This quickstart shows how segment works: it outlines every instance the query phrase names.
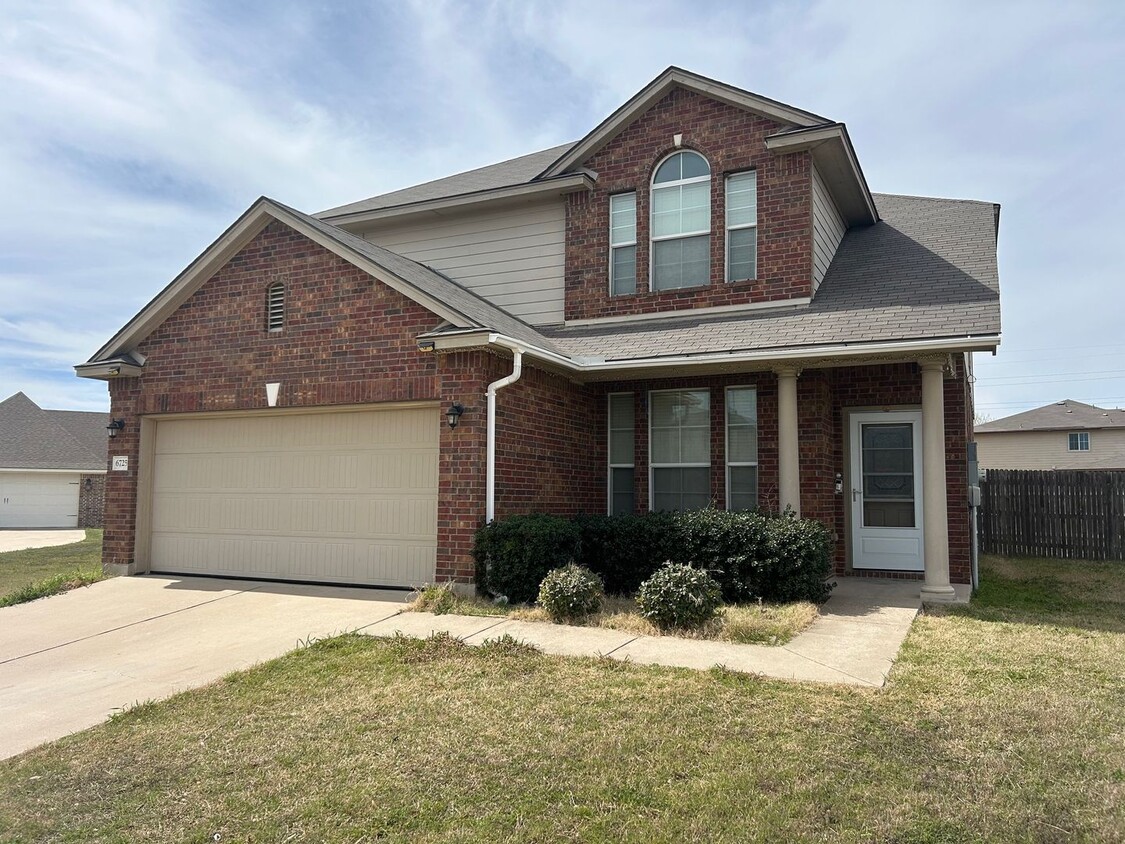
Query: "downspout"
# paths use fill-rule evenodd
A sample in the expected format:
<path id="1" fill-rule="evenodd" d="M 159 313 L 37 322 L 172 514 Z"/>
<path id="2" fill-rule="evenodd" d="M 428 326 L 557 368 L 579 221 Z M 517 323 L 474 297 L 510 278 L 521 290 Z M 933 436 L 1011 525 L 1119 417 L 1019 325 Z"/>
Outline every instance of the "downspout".
<path id="1" fill-rule="evenodd" d="M 522 350 L 516 346 L 509 346 L 494 337 L 491 341 L 511 350 L 513 354 L 513 368 L 510 374 L 488 385 L 487 390 L 486 476 L 486 522 L 491 523 L 495 516 L 495 461 L 496 441 L 495 418 L 497 392 L 519 380 L 522 373 Z"/>

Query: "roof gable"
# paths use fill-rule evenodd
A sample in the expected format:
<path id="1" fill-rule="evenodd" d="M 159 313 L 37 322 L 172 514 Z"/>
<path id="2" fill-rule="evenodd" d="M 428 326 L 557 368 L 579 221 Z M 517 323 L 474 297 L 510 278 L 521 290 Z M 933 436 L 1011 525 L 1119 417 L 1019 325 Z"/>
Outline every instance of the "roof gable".
<path id="1" fill-rule="evenodd" d="M 130 356 L 134 349 L 181 306 L 209 279 L 272 221 L 277 220 L 431 311 L 454 326 L 469 328 L 491 328 L 534 342 L 549 342 L 525 323 L 432 269 L 378 246 L 350 233 L 263 196 L 130 321 L 86 363 L 76 367 L 80 376 L 104 377 L 122 373 L 118 361 L 126 361 L 127 374 L 138 374 L 142 359 L 130 366 Z"/>
<path id="2" fill-rule="evenodd" d="M 642 114 L 677 86 L 730 105 L 748 110 L 790 126 L 805 127 L 831 123 L 829 119 L 673 66 L 668 68 L 557 159 L 538 176 L 542 179 L 561 175 L 579 166 L 608 143 Z"/>

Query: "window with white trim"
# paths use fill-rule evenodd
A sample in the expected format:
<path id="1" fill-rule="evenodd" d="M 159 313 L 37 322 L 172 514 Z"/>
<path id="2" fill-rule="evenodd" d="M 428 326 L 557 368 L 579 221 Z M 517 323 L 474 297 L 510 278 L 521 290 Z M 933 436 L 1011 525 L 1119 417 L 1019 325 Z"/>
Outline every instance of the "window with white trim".
<path id="1" fill-rule="evenodd" d="M 1071 432 L 1068 436 L 1068 451 L 1089 451 L 1090 447 L 1089 432 Z"/>
<path id="2" fill-rule="evenodd" d="M 751 387 L 731 387 L 726 390 L 726 456 L 727 478 L 727 510 L 752 510 L 758 506 L 758 433 L 756 389 Z"/>
<path id="3" fill-rule="evenodd" d="M 756 171 L 749 171 L 728 176 L 725 184 L 726 220 L 726 278 L 727 282 L 757 278 L 756 260 L 757 238 Z"/>
<path id="4" fill-rule="evenodd" d="M 653 511 L 680 511 L 706 508 L 711 503 L 710 479 L 710 396 L 707 390 L 651 391 L 649 401 L 650 441 L 650 506 Z"/>
<path id="5" fill-rule="evenodd" d="M 285 285 L 280 282 L 275 282 L 268 287 L 267 296 L 267 312 L 266 316 L 267 330 L 271 332 L 277 332 L 282 330 L 284 326 L 285 306 Z"/>
<path id="6" fill-rule="evenodd" d="M 608 396 L 608 507 L 609 515 L 630 514 L 635 512 L 634 474 L 635 458 L 634 393 L 615 393 Z"/>
<path id="7" fill-rule="evenodd" d="M 659 291 L 706 285 L 710 282 L 711 205 L 710 191 L 711 173 L 707 162 L 700 154 L 690 151 L 681 151 L 667 158 L 654 172 L 651 189 L 651 231 L 652 251 L 651 290 Z"/>
<path id="8" fill-rule="evenodd" d="M 610 295 L 620 295 L 636 293 L 636 193 L 626 193 L 610 196 Z"/>

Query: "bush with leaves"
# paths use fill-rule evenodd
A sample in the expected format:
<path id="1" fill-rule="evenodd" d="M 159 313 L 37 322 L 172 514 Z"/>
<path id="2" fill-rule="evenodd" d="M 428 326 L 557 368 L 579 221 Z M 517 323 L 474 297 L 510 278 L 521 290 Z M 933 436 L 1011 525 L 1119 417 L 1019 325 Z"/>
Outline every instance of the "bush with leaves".
<path id="1" fill-rule="evenodd" d="M 511 603 L 530 603 L 537 597 L 539 586 L 548 572 L 573 561 L 578 547 L 579 532 L 574 522 L 566 518 L 540 514 L 507 517 L 482 526 L 476 533 L 473 550 L 476 567 L 476 582 L 478 590 L 488 595 L 506 597 Z"/>
<path id="2" fill-rule="evenodd" d="M 538 602 L 555 621 L 562 621 L 580 619 L 600 611 L 604 594 L 603 582 L 597 575 L 587 568 L 572 563 L 549 572 L 541 583 L 538 598 Z"/>
<path id="3" fill-rule="evenodd" d="M 718 582 L 704 570 L 680 564 L 668 564 L 661 568 L 639 587 L 636 598 L 641 615 L 660 628 L 688 628 L 700 626 L 713 618 L 722 604 L 721 591 Z"/>

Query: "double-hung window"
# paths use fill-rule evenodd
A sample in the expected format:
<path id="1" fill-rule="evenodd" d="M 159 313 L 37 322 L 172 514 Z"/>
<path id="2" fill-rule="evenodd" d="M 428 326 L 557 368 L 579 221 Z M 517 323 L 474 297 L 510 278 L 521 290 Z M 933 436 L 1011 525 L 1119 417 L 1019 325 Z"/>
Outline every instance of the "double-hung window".
<path id="1" fill-rule="evenodd" d="M 711 176 L 708 162 L 696 152 L 681 151 L 666 159 L 654 172 L 651 191 L 652 291 L 659 291 L 706 285 L 710 280 L 710 245 L 711 219 L 710 196 Z"/>
<path id="2" fill-rule="evenodd" d="M 727 282 L 757 278 L 756 259 L 757 241 L 756 172 L 751 171 L 727 176 L 725 188 L 726 216 L 726 278 Z"/>
<path id="3" fill-rule="evenodd" d="M 610 196 L 610 295 L 632 294 L 636 292 L 636 193 L 626 193 Z"/>
<path id="4" fill-rule="evenodd" d="M 727 505 L 729 510 L 750 510 L 757 507 L 758 478 L 758 459 L 757 446 L 758 434 L 756 389 L 747 387 L 727 388 L 726 395 L 726 452 L 727 474 Z"/>
<path id="5" fill-rule="evenodd" d="M 635 458 L 634 393 L 615 393 L 608 396 L 609 463 L 608 470 L 608 511 L 612 515 L 635 513 L 634 474 Z"/>
<path id="6" fill-rule="evenodd" d="M 1068 451 L 1089 451 L 1090 447 L 1089 432 L 1071 432 L 1068 436 Z"/>
<path id="7" fill-rule="evenodd" d="M 680 511 L 706 508 L 710 502 L 710 393 L 705 390 L 671 390 L 650 392 L 650 471 L 651 509 L 657 511 Z"/>

